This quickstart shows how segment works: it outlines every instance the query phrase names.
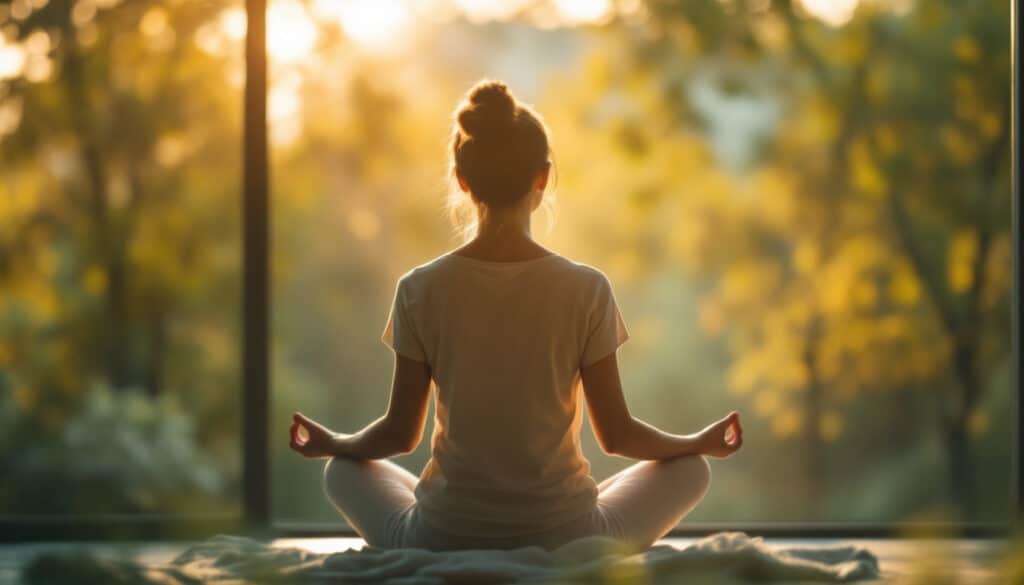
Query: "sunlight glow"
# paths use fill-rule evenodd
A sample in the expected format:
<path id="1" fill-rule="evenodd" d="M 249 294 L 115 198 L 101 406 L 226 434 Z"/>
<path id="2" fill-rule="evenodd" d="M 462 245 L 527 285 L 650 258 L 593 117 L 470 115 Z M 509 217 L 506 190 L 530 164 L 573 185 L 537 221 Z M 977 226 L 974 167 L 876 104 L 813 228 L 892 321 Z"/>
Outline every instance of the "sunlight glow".
<path id="1" fill-rule="evenodd" d="M 221 13 L 219 25 L 222 32 L 230 39 L 234 41 L 241 41 L 245 38 L 247 30 L 247 21 L 244 9 L 240 8 L 230 8 Z"/>
<path id="2" fill-rule="evenodd" d="M 375 51 L 383 51 L 394 45 L 399 44 L 410 24 L 409 10 L 398 0 L 377 0 L 373 1 L 357 0 L 315 0 L 311 8 L 318 18 L 335 21 L 340 25 L 346 36 L 358 44 Z"/>
<path id="3" fill-rule="evenodd" d="M 513 17 L 527 6 L 528 2 L 523 0 L 453 0 L 453 4 L 472 22 L 484 22 L 492 20 L 504 20 Z"/>
<path id="4" fill-rule="evenodd" d="M 21 46 L 17 44 L 9 44 L 4 36 L 0 33 L 0 80 L 13 78 L 21 75 L 24 69 L 26 58 L 25 52 Z"/>
<path id="5" fill-rule="evenodd" d="M 267 13 L 267 49 L 271 59 L 280 63 L 295 63 L 309 56 L 316 45 L 319 35 L 318 28 L 302 4 L 294 0 L 284 0 L 275 2 L 269 6 Z"/>
<path id="6" fill-rule="evenodd" d="M 357 208 L 348 212 L 348 226 L 350 231 L 355 238 L 364 241 L 368 241 L 374 239 L 380 234 L 381 224 L 379 217 L 371 210 L 363 208 Z"/>
<path id="7" fill-rule="evenodd" d="M 847 23 L 853 17 L 860 0 L 799 0 L 802 7 L 809 13 L 832 27 L 838 27 Z"/>
<path id="8" fill-rule="evenodd" d="M 272 143 L 276 146 L 286 146 L 296 142 L 302 130 L 301 107 L 301 99 L 300 94 L 302 82 L 302 77 L 293 70 L 284 73 L 275 79 L 268 94 L 268 115 L 270 126 L 269 135 Z"/>
<path id="9" fill-rule="evenodd" d="M 612 7 L 610 0 L 554 0 L 554 3 L 559 13 L 567 22 L 567 24 L 576 24 L 595 23 L 600 21 L 610 15 Z"/>

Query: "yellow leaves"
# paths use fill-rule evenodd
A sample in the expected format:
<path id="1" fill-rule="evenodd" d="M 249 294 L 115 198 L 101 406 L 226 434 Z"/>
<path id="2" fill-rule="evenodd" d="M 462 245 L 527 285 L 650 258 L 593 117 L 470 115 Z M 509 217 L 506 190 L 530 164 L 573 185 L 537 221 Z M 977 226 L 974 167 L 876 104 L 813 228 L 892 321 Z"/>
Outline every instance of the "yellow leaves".
<path id="1" fill-rule="evenodd" d="M 91 294 L 97 296 L 105 292 L 108 284 L 107 274 L 102 267 L 96 265 L 92 265 L 83 271 L 82 278 L 82 287 Z"/>
<path id="2" fill-rule="evenodd" d="M 755 400 L 755 413 L 759 416 L 767 418 L 775 415 L 780 412 L 783 405 L 779 394 L 775 392 L 761 392 Z"/>
<path id="3" fill-rule="evenodd" d="M 835 110 L 835 105 L 823 99 L 811 100 L 801 121 L 810 144 L 827 144 L 833 142 L 838 135 L 840 127 L 840 114 Z"/>
<path id="4" fill-rule="evenodd" d="M 602 89 L 608 87 L 611 83 L 613 76 L 612 65 L 604 54 L 593 53 L 585 59 L 583 66 L 583 84 L 596 89 Z"/>
<path id="5" fill-rule="evenodd" d="M 788 392 L 800 390 L 805 387 L 809 379 L 809 373 L 803 361 L 803 339 L 794 333 L 777 325 L 772 331 L 765 331 L 764 336 L 770 338 L 765 343 L 749 349 L 736 357 L 728 373 L 728 385 L 731 392 L 736 395 L 746 395 L 755 391 L 772 392 Z"/>
<path id="6" fill-rule="evenodd" d="M 783 439 L 795 437 L 803 431 L 804 423 L 804 416 L 802 412 L 792 409 L 781 411 L 772 421 L 772 433 L 778 438 Z"/>
<path id="7" fill-rule="evenodd" d="M 40 204 L 38 186 L 41 179 L 27 176 L 5 176 L 5 185 L 0 185 L 0 226 L 13 224 L 21 220 L 32 212 Z"/>
<path id="8" fill-rule="evenodd" d="M 853 142 L 848 155 L 852 182 L 857 189 L 872 197 L 880 198 L 886 193 L 887 181 L 870 154 L 868 146 L 863 140 Z"/>
<path id="9" fill-rule="evenodd" d="M 889 90 L 890 85 L 889 72 L 887 69 L 880 66 L 876 66 L 868 70 L 865 81 L 865 90 L 866 96 L 871 102 L 880 103 L 884 101 Z"/>
<path id="10" fill-rule="evenodd" d="M 789 35 L 787 26 L 783 19 L 774 12 L 768 11 L 757 17 L 751 17 L 751 28 L 754 35 L 763 46 L 771 51 L 780 51 L 786 48 L 789 44 Z"/>
<path id="11" fill-rule="evenodd" d="M 999 136 L 1004 130 L 1004 121 L 996 106 L 979 93 L 977 80 L 972 76 L 961 73 L 953 76 L 951 83 L 951 92 L 953 99 L 953 108 L 957 119 L 944 126 L 940 131 L 939 138 L 943 148 L 953 162 L 963 165 L 971 164 L 977 159 L 981 146 L 973 136 L 980 135 L 983 139 L 992 140 Z M 971 124 L 973 128 L 965 133 L 963 126 Z M 961 126 L 954 125 L 957 121 Z"/>
<path id="12" fill-rule="evenodd" d="M 791 176 L 778 168 L 769 167 L 757 171 L 753 179 L 753 195 L 756 209 L 759 214 L 759 220 L 775 229 L 785 232 L 792 230 L 800 216 L 800 203 L 797 198 L 796 190 Z"/>
<path id="13" fill-rule="evenodd" d="M 959 294 L 968 290 L 974 281 L 974 264 L 978 251 L 978 239 L 976 231 L 970 228 L 965 228 L 958 231 L 953 237 L 950 243 L 947 255 L 947 281 L 952 291 Z"/>
<path id="14" fill-rule="evenodd" d="M 157 163 L 166 168 L 175 167 L 181 162 L 188 152 L 188 147 L 181 133 L 169 133 L 163 135 L 158 139 L 154 148 L 154 153 Z"/>
<path id="15" fill-rule="evenodd" d="M 807 431 L 816 432 L 819 437 L 826 442 L 833 442 L 841 438 L 845 430 L 845 424 L 840 412 L 830 409 L 813 421 L 808 421 L 807 413 L 801 408 L 797 406 L 784 404 L 778 395 L 773 393 L 760 394 L 755 403 L 755 412 L 760 416 L 770 419 L 772 435 L 780 439 L 792 439 Z"/>
<path id="16" fill-rule="evenodd" d="M 807 275 L 814 271 L 818 266 L 820 261 L 820 249 L 816 241 L 809 239 L 803 239 L 795 247 L 792 254 L 792 259 L 793 265 L 797 272 L 802 275 Z"/>
<path id="17" fill-rule="evenodd" d="M 851 297 L 854 304 L 857 308 L 866 309 L 872 308 L 877 304 L 879 295 L 877 287 L 873 281 L 865 278 L 861 278 L 856 281 L 851 292 Z"/>
<path id="18" fill-rule="evenodd" d="M 780 273 L 779 268 L 775 262 L 767 260 L 746 260 L 736 262 L 725 269 L 720 288 L 720 292 L 723 302 L 728 306 L 744 306 L 754 304 L 762 298 L 769 291 L 778 284 Z"/>
<path id="19" fill-rule="evenodd" d="M 729 370 L 728 377 L 728 386 L 730 391 L 735 395 L 744 395 L 753 392 L 758 381 L 762 367 L 762 361 L 757 354 L 739 358 L 732 366 Z"/>
<path id="20" fill-rule="evenodd" d="M 944 127 L 940 133 L 940 139 L 943 147 L 949 156 L 951 160 L 959 164 L 964 165 L 971 163 L 977 157 L 977 146 L 969 139 L 965 136 L 963 132 L 954 126 L 950 124 Z"/>
<path id="21" fill-rule="evenodd" d="M 955 40 L 952 46 L 953 53 L 957 60 L 966 63 L 974 63 L 978 61 L 981 55 L 981 49 L 976 40 L 968 35 L 962 35 Z"/>
<path id="22" fill-rule="evenodd" d="M 837 55 L 840 60 L 848 64 L 859 64 L 866 58 L 868 47 L 868 37 L 864 35 L 845 34 L 840 37 L 837 46 Z"/>
<path id="23" fill-rule="evenodd" d="M 920 282 L 916 275 L 906 263 L 899 263 L 890 276 L 887 289 L 888 297 L 895 303 L 900 306 L 909 307 L 916 305 L 920 299 L 921 291 L 921 287 Z"/>
<path id="24" fill-rule="evenodd" d="M 849 305 L 849 289 L 847 280 L 842 280 L 838 278 L 824 278 L 818 284 L 817 292 L 818 294 L 818 303 L 825 312 L 831 314 L 838 314 L 846 311 Z"/>
<path id="25" fill-rule="evenodd" d="M 891 254 L 883 240 L 871 233 L 848 238 L 840 247 L 824 270 L 823 278 L 819 279 L 817 290 L 819 305 L 826 313 L 834 315 L 847 313 L 854 309 L 871 306 L 877 303 L 878 292 L 869 275 L 885 266 L 891 258 Z"/>
<path id="26" fill-rule="evenodd" d="M 669 246 L 675 256 L 681 258 L 686 266 L 698 271 L 706 268 L 710 255 L 706 253 L 706 249 L 715 239 L 708 225 L 710 221 L 709 217 L 690 211 L 680 215 L 669 235 Z"/>
<path id="27" fill-rule="evenodd" d="M 57 296 L 52 287 L 32 287 L 38 289 L 32 294 L 27 296 L 26 301 L 32 313 L 41 321 L 49 321 L 56 318 L 59 310 L 59 304 Z"/>
<path id="28" fill-rule="evenodd" d="M 898 314 L 890 314 L 879 318 L 877 326 L 880 338 L 889 341 L 900 341 L 898 340 L 909 338 L 913 331 L 912 325 L 906 315 Z"/>
<path id="29" fill-rule="evenodd" d="M 1003 131 L 1003 121 L 1000 115 L 994 112 L 982 112 L 978 117 L 978 125 L 983 135 L 989 140 L 993 140 L 999 136 Z"/>

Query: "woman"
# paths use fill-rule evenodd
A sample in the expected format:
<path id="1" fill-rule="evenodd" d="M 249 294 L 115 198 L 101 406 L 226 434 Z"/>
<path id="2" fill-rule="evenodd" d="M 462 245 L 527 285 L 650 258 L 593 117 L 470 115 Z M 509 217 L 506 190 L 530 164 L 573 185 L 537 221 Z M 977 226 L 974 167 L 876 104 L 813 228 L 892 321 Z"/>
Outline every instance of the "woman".
<path id="1" fill-rule="evenodd" d="M 451 165 L 459 196 L 468 196 L 477 211 L 475 235 L 467 244 L 402 275 L 382 338 L 395 351 L 395 369 L 390 401 L 385 415 L 354 434 L 338 434 L 296 412 L 291 429 L 291 447 L 305 457 L 329 457 L 325 470 L 325 490 L 330 501 L 371 546 L 441 549 L 506 548 L 534 545 L 553 548 L 585 535 L 605 535 L 645 548 L 669 531 L 698 504 L 709 487 L 710 471 L 704 456 L 726 458 L 742 446 L 742 429 L 736 412 L 691 435 L 672 435 L 634 418 L 628 410 L 619 377 L 615 350 L 629 337 L 607 278 L 601 271 L 558 255 L 532 240 L 529 220 L 542 201 L 551 166 L 546 128 L 535 113 L 512 96 L 503 83 L 491 81 L 474 86 L 456 112 Z M 595 435 L 604 452 L 641 461 L 596 485 L 580 449 L 581 393 L 585 397 Z M 423 433 L 432 381 L 436 388 L 436 420 L 430 459 L 419 478 L 385 459 L 414 450 Z"/>

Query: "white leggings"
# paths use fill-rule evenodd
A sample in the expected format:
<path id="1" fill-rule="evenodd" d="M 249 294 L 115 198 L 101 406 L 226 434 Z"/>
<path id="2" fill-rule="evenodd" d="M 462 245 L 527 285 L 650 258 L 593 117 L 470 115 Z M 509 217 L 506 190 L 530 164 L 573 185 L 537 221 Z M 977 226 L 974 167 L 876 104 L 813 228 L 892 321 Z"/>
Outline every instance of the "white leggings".
<path id="1" fill-rule="evenodd" d="M 534 545 L 552 549 L 577 538 L 594 535 L 613 537 L 637 548 L 646 548 L 667 533 L 701 501 L 710 484 L 710 469 L 706 460 L 699 456 L 687 456 L 671 460 L 638 462 L 600 483 L 596 508 L 586 516 L 565 526 L 543 533 L 512 537 L 465 537 L 444 532 L 425 523 L 418 514 L 414 493 L 418 478 L 403 468 L 387 460 L 360 461 L 338 458 L 330 459 L 325 467 L 324 482 L 326 495 L 354 530 L 372 546 L 387 548 L 413 547 L 435 550 L 513 548 Z"/>

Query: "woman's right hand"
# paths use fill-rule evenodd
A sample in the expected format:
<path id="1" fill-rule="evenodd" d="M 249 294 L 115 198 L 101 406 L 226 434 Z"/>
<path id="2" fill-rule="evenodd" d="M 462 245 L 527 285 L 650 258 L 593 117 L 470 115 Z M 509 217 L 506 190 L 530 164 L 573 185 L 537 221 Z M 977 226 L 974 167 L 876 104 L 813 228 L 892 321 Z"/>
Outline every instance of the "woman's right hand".
<path id="1" fill-rule="evenodd" d="M 713 423 L 698 433 L 698 442 L 700 454 L 718 458 L 727 458 L 737 451 L 743 445 L 743 432 L 738 412 L 734 411 L 722 419 Z"/>
<path id="2" fill-rule="evenodd" d="M 307 458 L 317 458 L 334 456 L 336 449 L 336 435 L 324 426 L 299 413 L 294 413 L 292 425 L 289 430 L 290 440 L 289 445 L 292 450 Z"/>

